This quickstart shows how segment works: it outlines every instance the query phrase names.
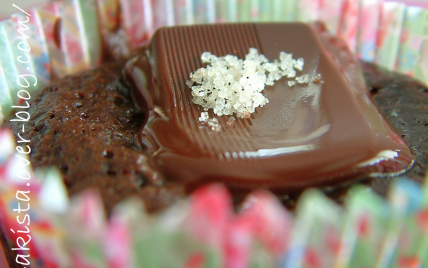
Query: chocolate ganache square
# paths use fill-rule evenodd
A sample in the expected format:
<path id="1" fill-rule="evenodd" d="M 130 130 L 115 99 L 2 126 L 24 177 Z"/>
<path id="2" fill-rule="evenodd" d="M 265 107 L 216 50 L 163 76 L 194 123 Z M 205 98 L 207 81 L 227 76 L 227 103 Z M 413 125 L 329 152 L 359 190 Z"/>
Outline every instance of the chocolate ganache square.
<path id="1" fill-rule="evenodd" d="M 146 115 L 146 122 L 139 133 L 139 140 L 148 159 L 147 163 L 150 174 L 160 180 L 166 179 L 183 183 L 189 189 L 211 181 L 222 182 L 232 189 L 243 191 L 263 187 L 278 193 L 299 190 L 309 186 L 325 186 L 355 181 L 363 177 L 379 177 L 403 173 L 411 167 L 413 158 L 406 144 L 391 129 L 370 101 L 360 66 L 341 41 L 331 36 L 318 24 L 283 23 L 279 24 L 249 23 L 184 26 L 163 28 L 155 33 L 150 45 L 127 63 L 125 76 L 133 91 L 134 99 Z M 281 52 L 293 54 L 293 58 L 303 58 L 305 64 L 297 76 L 322 77 L 305 83 L 290 84 L 286 78 L 281 78 L 272 86 L 267 86 L 263 94 L 270 101 L 250 115 L 240 118 L 236 114 L 217 116 L 209 109 L 209 117 L 215 119 L 219 126 L 217 132 L 199 120 L 203 108 L 192 102 L 192 92 L 187 83 L 191 73 L 206 65 L 201 60 L 202 53 L 209 52 L 218 56 L 235 55 L 242 60 L 251 48 L 255 48 L 270 61 L 274 61 Z"/>

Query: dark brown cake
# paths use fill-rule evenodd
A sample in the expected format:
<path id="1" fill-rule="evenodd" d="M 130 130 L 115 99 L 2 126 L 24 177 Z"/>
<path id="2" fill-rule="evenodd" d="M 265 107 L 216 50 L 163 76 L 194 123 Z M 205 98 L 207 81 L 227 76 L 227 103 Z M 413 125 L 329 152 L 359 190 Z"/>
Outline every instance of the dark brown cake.
<path id="1" fill-rule="evenodd" d="M 371 90 L 371 96 L 373 101 L 380 111 L 384 116 L 408 144 L 416 158 L 413 168 L 406 174 L 409 178 L 422 183 L 428 167 L 428 92 L 427 87 L 411 78 L 404 75 L 382 69 L 372 64 L 362 63 L 365 78 L 367 84 Z M 369 185 L 377 192 L 384 195 L 390 180 L 389 178 L 369 180 Z"/>
<path id="2" fill-rule="evenodd" d="M 146 158 L 137 142 L 137 132 L 144 120 L 144 116 L 134 105 L 130 93 L 122 78 L 122 63 L 109 63 L 95 69 L 57 81 L 44 88 L 33 98 L 29 112 L 32 116 L 30 124 L 32 128 L 30 134 L 32 146 L 31 160 L 35 168 L 55 166 L 61 170 L 70 194 L 71 195 L 89 187 L 98 188 L 108 212 L 119 201 L 131 195 L 139 196 L 146 204 L 149 212 L 166 207 L 184 195 L 183 187 L 172 182 L 159 185 L 146 179 L 140 165 Z M 384 115 L 408 143 L 416 157 L 416 162 L 413 168 L 408 172 L 408 176 L 420 183 L 428 166 L 428 89 L 416 81 L 406 76 L 383 70 L 371 64 L 362 63 L 366 80 L 371 89 L 373 100 Z M 390 178 L 362 179 L 380 194 L 384 194 L 390 182 Z M 348 185 L 343 185 L 337 187 L 325 189 L 326 193 L 340 201 Z M 292 194 L 282 200 L 288 205 L 292 206 L 298 194 Z M 8 122 L 14 133 L 18 133 L 20 125 Z"/>
<path id="3" fill-rule="evenodd" d="M 136 140 L 136 134 L 144 119 L 144 115 L 134 107 L 128 88 L 124 85 L 121 75 L 122 64 L 118 62 L 113 64 L 105 64 L 98 68 L 57 81 L 44 88 L 34 97 L 29 111 L 32 116 L 29 125 L 33 127 L 29 134 L 32 146 L 31 160 L 34 167 L 56 166 L 60 169 L 64 176 L 65 183 L 71 195 L 89 187 L 98 189 L 104 201 L 105 206 L 108 211 L 118 202 L 127 196 L 136 195 L 144 200 L 148 210 L 153 211 L 169 205 L 183 195 L 182 186 L 171 183 L 160 185 L 153 184 L 144 177 L 141 164 L 147 158 L 140 152 L 140 148 Z M 21 125 L 9 124 L 16 134 L 19 130 Z"/>

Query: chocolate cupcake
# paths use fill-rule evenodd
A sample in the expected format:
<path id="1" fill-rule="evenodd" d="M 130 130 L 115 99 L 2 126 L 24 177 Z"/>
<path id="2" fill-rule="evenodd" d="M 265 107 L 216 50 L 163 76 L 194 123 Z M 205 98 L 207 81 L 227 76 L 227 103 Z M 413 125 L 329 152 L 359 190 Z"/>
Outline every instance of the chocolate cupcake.
<path id="1" fill-rule="evenodd" d="M 43 89 L 32 102 L 30 112 L 33 116 L 29 124 L 35 125 L 30 133 L 33 149 L 31 161 L 35 168 L 41 167 L 56 166 L 61 170 L 71 195 L 89 187 L 97 187 L 102 194 L 106 207 L 109 212 L 115 204 L 126 196 L 138 194 L 146 201 L 147 208 L 151 211 L 163 207 L 184 194 L 184 185 L 173 181 L 159 184 L 147 175 L 147 171 L 141 170 L 141 166 L 148 161 L 138 141 L 139 129 L 144 125 L 147 115 L 137 108 L 131 99 L 131 90 L 123 79 L 121 71 L 124 66 L 122 63 L 109 63 L 91 71 L 61 80 Z M 372 98 L 378 102 L 378 106 L 395 128 L 399 130 L 404 140 L 406 140 L 416 156 L 416 162 L 409 173 L 411 177 L 421 182 L 427 168 L 426 153 L 426 143 L 424 119 L 421 111 L 426 103 L 424 94 L 427 88 L 403 75 L 393 74 L 367 63 L 361 63 L 366 71 L 365 77 L 372 91 Z M 385 193 L 388 187 L 389 177 L 369 179 L 368 183 L 373 184 L 379 193 Z M 402 108 L 401 98 L 408 98 L 411 94 L 416 101 L 413 105 Z M 15 134 L 19 133 L 21 125 L 15 122 L 9 123 Z M 388 106 L 382 96 L 388 94 L 395 94 L 395 105 L 389 105 L 394 99 L 390 96 L 386 97 Z M 391 114 L 394 110 L 409 109 L 416 109 L 397 113 L 395 119 Z M 408 117 L 416 112 L 420 112 L 417 120 L 413 122 Z M 98 104 L 97 99 L 104 99 L 103 105 Z M 76 141 L 80 141 L 80 147 L 75 146 Z M 393 88 L 389 89 L 390 85 L 398 85 Z M 359 180 L 365 181 L 367 177 Z"/>

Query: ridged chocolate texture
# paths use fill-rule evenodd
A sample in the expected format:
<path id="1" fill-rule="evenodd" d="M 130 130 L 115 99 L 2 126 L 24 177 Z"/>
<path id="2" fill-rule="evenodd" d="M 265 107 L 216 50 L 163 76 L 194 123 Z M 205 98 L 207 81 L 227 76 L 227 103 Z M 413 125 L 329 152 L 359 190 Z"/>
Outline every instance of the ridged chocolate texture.
<path id="1" fill-rule="evenodd" d="M 369 100 L 359 65 L 339 41 L 331 37 L 318 26 L 295 23 L 291 24 L 222 24 L 163 28 L 156 33 L 149 48 L 127 63 L 127 78 L 134 91 L 138 103 L 147 113 L 148 121 L 141 131 L 140 141 L 148 156 L 150 165 L 164 178 L 183 182 L 189 189 L 209 181 L 220 181 L 237 190 L 247 190 L 259 187 L 269 188 L 278 192 L 289 192 L 311 186 L 322 186 L 348 182 L 366 176 L 382 176 L 401 173 L 410 168 L 413 161 L 408 148 L 400 138 L 393 133 Z M 305 64 L 303 71 L 297 75 L 321 73 L 324 83 L 311 83 L 290 88 L 284 79 L 265 89 L 264 94 L 270 101 L 265 107 L 260 108 L 248 119 L 236 119 L 236 126 L 228 126 L 227 122 L 230 116 L 217 117 L 223 129 L 220 133 L 215 133 L 198 121 L 202 108 L 193 103 L 190 89 L 186 84 L 190 73 L 204 66 L 200 59 L 201 53 L 208 51 L 219 56 L 230 54 L 243 58 L 253 46 L 271 61 L 278 57 L 280 52 L 292 53 L 295 58 L 304 58 Z M 211 110 L 210 117 L 216 117 Z"/>
<path id="2" fill-rule="evenodd" d="M 234 25 L 224 24 L 217 27 L 196 26 L 192 27 L 180 27 L 170 28 L 166 31 L 160 31 L 153 42 L 159 42 L 163 44 L 154 50 L 159 49 L 159 65 L 155 66 L 155 78 L 159 73 L 159 90 L 162 86 L 169 87 L 174 97 L 165 101 L 170 101 L 170 114 L 174 116 L 177 121 L 177 127 L 186 131 L 191 143 L 197 144 L 201 151 L 213 157 L 226 158 L 234 152 L 255 150 L 249 142 L 251 120 L 238 120 L 236 128 L 228 129 L 233 135 L 213 135 L 209 129 L 201 129 L 198 119 L 202 110 L 192 103 L 191 93 L 186 84 L 190 73 L 201 67 L 200 55 L 205 51 L 210 51 L 214 54 L 219 55 L 232 54 L 242 58 L 247 54 L 250 47 L 261 49 L 253 25 Z M 217 117 L 222 125 L 226 125 L 228 117 Z M 163 41 L 156 41 L 159 37 Z M 157 106 L 164 106 L 160 102 Z M 193 153 L 193 147 L 191 151 L 185 153 Z"/>

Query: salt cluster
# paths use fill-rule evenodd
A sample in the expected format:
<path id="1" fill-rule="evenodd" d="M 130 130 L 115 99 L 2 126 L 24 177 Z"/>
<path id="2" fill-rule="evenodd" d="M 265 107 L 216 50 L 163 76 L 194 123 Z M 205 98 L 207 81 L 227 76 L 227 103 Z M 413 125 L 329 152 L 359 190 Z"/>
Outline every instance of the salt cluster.
<path id="1" fill-rule="evenodd" d="M 255 108 L 265 106 L 269 101 L 262 93 L 266 85 L 273 85 L 275 81 L 285 77 L 296 80 L 299 84 L 311 82 L 311 78 L 308 74 L 300 77 L 296 77 L 296 72 L 303 70 L 304 60 L 300 58 L 296 60 L 292 58 L 292 54 L 281 52 L 278 59 L 273 62 L 269 62 L 265 56 L 258 53 L 257 49 L 251 47 L 244 61 L 232 55 L 227 55 L 223 57 L 218 57 L 208 52 L 204 52 L 201 57 L 202 63 L 208 63 L 207 68 L 201 68 L 190 74 L 190 79 L 187 83 L 192 90 L 193 102 L 202 106 L 205 112 L 212 108 L 214 113 L 219 116 L 224 115 L 231 115 L 235 113 L 240 118 L 246 117 L 255 111 Z M 204 123 L 208 120 L 207 114 L 202 114 L 199 120 Z M 289 81 L 289 86 L 295 85 L 296 81 Z"/>

